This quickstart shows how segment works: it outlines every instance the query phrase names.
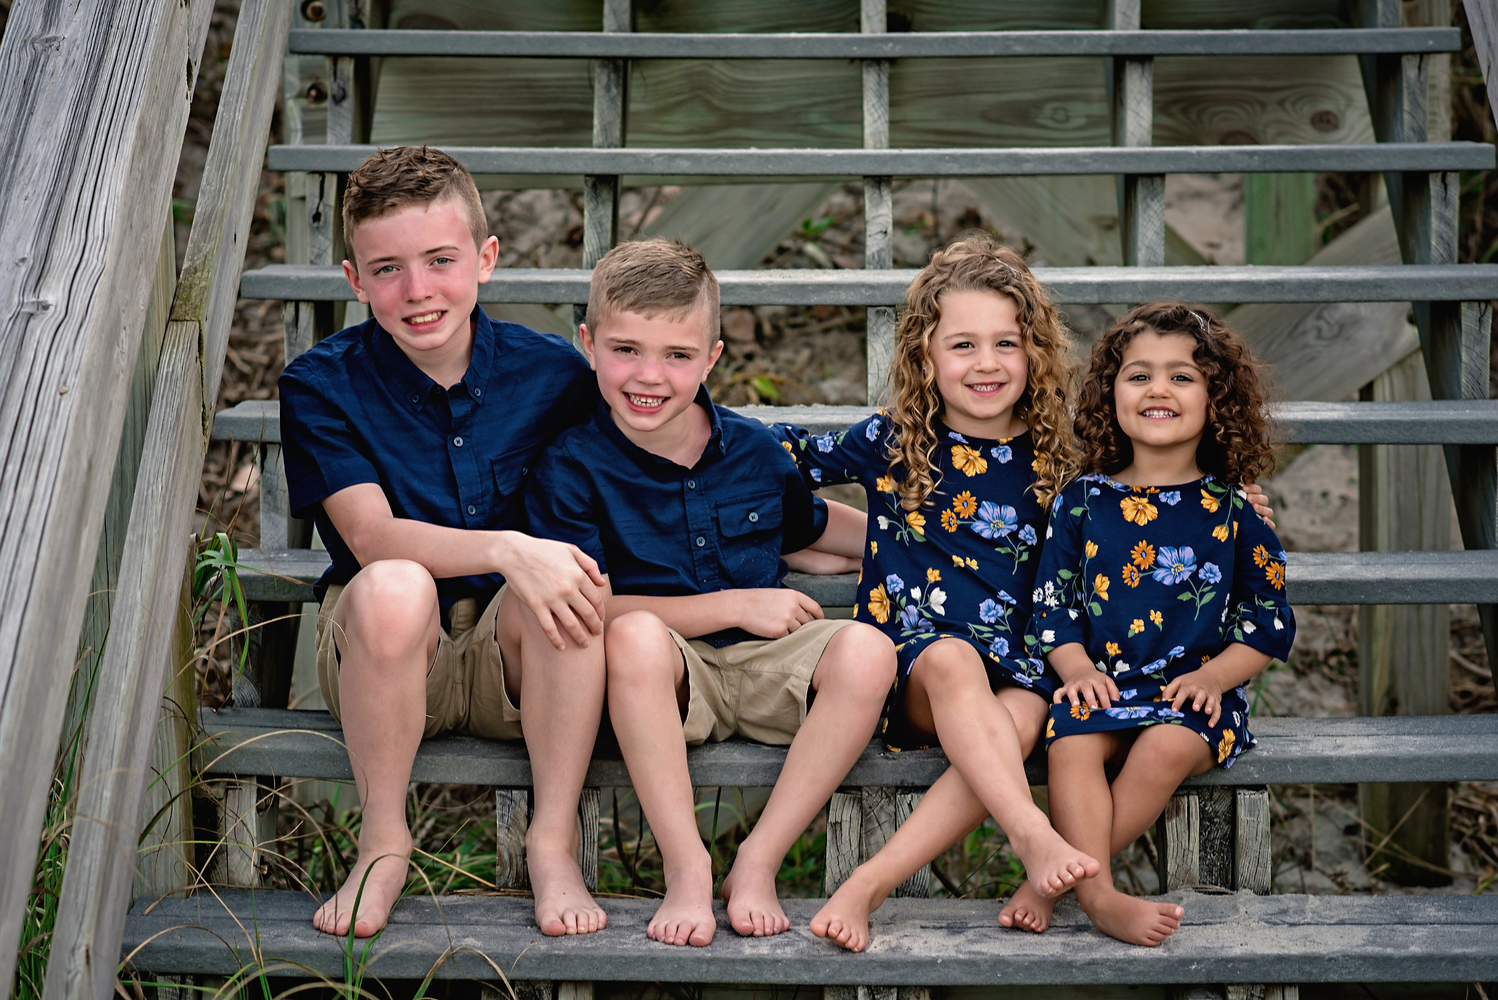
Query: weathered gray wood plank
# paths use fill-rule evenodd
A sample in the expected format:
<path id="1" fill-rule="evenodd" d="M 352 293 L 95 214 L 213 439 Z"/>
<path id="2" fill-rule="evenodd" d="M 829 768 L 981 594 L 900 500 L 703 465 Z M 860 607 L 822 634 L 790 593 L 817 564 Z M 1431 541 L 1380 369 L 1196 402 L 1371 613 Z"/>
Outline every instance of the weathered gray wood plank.
<path id="1" fill-rule="evenodd" d="M 917 985 L 1220 982 L 1247 982 L 1267 976 L 1299 982 L 1484 981 L 1498 975 L 1498 952 L 1491 945 L 1498 928 L 1498 896 L 1204 896 L 1182 893 L 1187 919 L 1167 949 L 1136 948 L 1105 937 L 1069 902 L 1061 904 L 1046 935 L 997 929 L 993 901 L 891 899 L 873 916 L 870 948 L 856 956 L 810 934 L 805 927 L 820 900 L 784 900 L 793 930 L 770 940 L 733 934 L 718 902 L 719 932 L 709 949 L 676 948 L 646 940 L 643 929 L 658 905 L 654 900 L 605 899 L 600 902 L 610 917 L 607 931 L 578 937 L 544 938 L 534 926 L 531 900 L 511 897 L 409 897 L 401 902 L 363 969 L 369 976 L 495 979 L 495 966 L 516 978 L 790 984 L 884 983 Z M 131 915 L 126 946 L 145 944 L 130 964 L 137 969 L 224 975 L 237 973 L 261 953 L 269 973 L 316 974 L 343 981 L 345 956 L 342 941 L 306 931 L 315 898 L 296 892 L 228 892 L 220 903 L 211 895 L 162 902 L 146 914 L 144 902 Z"/>
<path id="2" fill-rule="evenodd" d="M 1495 63 L 1498 63 L 1498 12 L 1493 5 L 1482 0 L 1462 0 L 1474 41 L 1477 57 L 1485 80 L 1492 81 Z M 1498 86 L 1490 85 L 1488 89 L 1489 101 L 1496 121 L 1498 119 Z"/>
<path id="3" fill-rule="evenodd" d="M 1251 726 L 1260 743 L 1229 769 L 1217 769 L 1187 781 L 1187 787 L 1390 781 L 1491 780 L 1498 777 L 1498 716 L 1434 716 L 1369 719 L 1255 719 Z M 209 739 L 194 757 L 199 768 L 209 775 L 258 775 L 346 780 L 351 776 L 339 724 L 326 713 L 267 709 L 226 709 L 201 719 Z M 529 761 L 523 745 L 449 735 L 422 742 L 411 780 L 527 788 L 531 782 Z M 692 748 L 687 755 L 694 786 L 770 787 L 778 777 L 786 750 L 749 742 L 731 741 Z M 845 777 L 844 787 L 928 788 L 949 766 L 939 749 L 891 753 L 872 743 Z M 631 784 L 622 760 L 601 758 L 592 762 L 586 781 L 590 787 L 625 787 Z M 1031 784 L 1046 783 L 1043 754 L 1026 762 Z M 857 858 L 862 819 L 849 826 L 850 857 Z"/>
<path id="4" fill-rule="evenodd" d="M 11 981 L 66 698 L 110 480 L 152 286 L 152 274 L 211 5 L 161 0 L 87 0 L 70 4 L 28 3 L 12 8 L 0 50 L 0 132 L 7 137 L 0 163 L 0 242 L 7 262 L 0 280 L 0 605 L 8 609 L 0 622 L 0 801 L 0 854 L 8 860 L 0 874 L 0 981 Z"/>
<path id="5" fill-rule="evenodd" d="M 178 601 L 202 458 L 218 388 L 258 180 L 260 154 L 267 137 L 290 7 L 275 0 L 254 0 L 242 6 L 182 272 L 167 328 L 120 572 L 120 589 L 138 599 L 118 603 L 99 676 L 97 698 L 112 710 L 94 713 L 90 728 L 90 750 L 81 773 L 78 815 L 89 820 L 76 823 L 59 908 L 45 992 L 47 1000 L 102 1000 L 114 992 L 114 952 L 130 890 L 142 798 L 160 705 L 177 628 Z"/>
<path id="6" fill-rule="evenodd" d="M 1035 268 L 1035 274 L 1058 302 L 1084 304 L 1132 303 L 1164 298 L 1203 302 L 1333 302 L 1486 301 L 1498 294 L 1498 265 L 1440 265 L 1127 268 L 1123 267 Z M 855 270 L 726 270 L 718 273 L 723 305 L 900 305 L 916 271 L 896 269 L 882 272 Z M 240 289 L 245 297 L 258 298 L 351 301 L 353 294 L 339 269 L 292 265 L 272 265 L 244 272 Z M 585 297 L 590 276 L 588 270 L 528 268 L 499 271 L 479 289 L 479 302 L 572 302 Z"/>

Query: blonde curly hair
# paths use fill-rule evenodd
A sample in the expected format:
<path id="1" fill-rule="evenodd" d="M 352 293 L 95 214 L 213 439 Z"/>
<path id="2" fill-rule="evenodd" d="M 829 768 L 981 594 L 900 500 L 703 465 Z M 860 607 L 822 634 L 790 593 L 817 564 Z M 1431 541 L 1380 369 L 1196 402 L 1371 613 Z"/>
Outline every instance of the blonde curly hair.
<path id="1" fill-rule="evenodd" d="M 916 511 L 938 486 L 933 476 L 933 456 L 938 443 L 934 423 L 943 407 L 930 357 L 930 341 L 941 319 L 941 297 L 946 292 L 991 291 L 1010 297 L 1016 304 L 1027 360 L 1027 383 L 1012 412 L 1030 428 L 1035 454 L 1035 495 L 1046 506 L 1079 468 L 1070 414 L 1071 343 L 1055 306 L 1020 256 L 985 233 L 962 239 L 935 253 L 911 284 L 897 330 L 884 412 L 896 429 L 888 455 L 890 476 L 900 476 L 898 490 L 903 508 Z"/>

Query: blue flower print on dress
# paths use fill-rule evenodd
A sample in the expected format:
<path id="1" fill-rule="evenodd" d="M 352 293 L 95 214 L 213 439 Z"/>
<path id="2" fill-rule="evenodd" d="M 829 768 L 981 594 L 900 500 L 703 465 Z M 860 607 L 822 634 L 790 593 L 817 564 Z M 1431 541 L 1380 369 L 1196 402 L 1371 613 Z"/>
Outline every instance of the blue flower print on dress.
<path id="1" fill-rule="evenodd" d="M 979 507 L 976 520 L 971 523 L 972 530 L 985 539 L 1002 538 L 1006 537 L 1015 530 L 1018 522 L 1017 510 L 1009 505 L 998 505 L 985 500 Z"/>
<path id="2" fill-rule="evenodd" d="M 1152 706 L 1114 706 L 1105 710 L 1105 714 L 1114 718 L 1123 719 L 1135 719 L 1146 718 L 1154 714 Z"/>
<path id="3" fill-rule="evenodd" d="M 999 590 L 996 595 L 998 600 L 1006 604 L 1012 605 L 1016 605 L 1016 599 L 1003 590 Z"/>
<path id="4" fill-rule="evenodd" d="M 1220 569 L 1215 563 L 1207 562 L 1202 565 L 1200 572 L 1200 578 L 1209 584 L 1214 584 L 1219 583 L 1222 577 Z"/>
<path id="5" fill-rule="evenodd" d="M 1175 710 L 1166 705 L 1161 705 L 1156 711 L 1159 717 L 1169 719 L 1185 719 L 1185 714 Z"/>
<path id="6" fill-rule="evenodd" d="M 1127 689 L 1119 692 L 1119 700 L 1122 701 L 1132 700 L 1138 696 L 1138 689 Z"/>
<path id="7" fill-rule="evenodd" d="M 1010 462 L 1012 459 L 1012 448 L 1007 445 L 999 445 L 992 448 L 990 451 L 991 456 L 997 460 L 1001 464 Z"/>
<path id="8" fill-rule="evenodd" d="M 822 453 L 830 453 L 834 448 L 836 443 L 833 432 L 829 432 L 812 438 L 817 450 Z"/>
<path id="9" fill-rule="evenodd" d="M 1156 581 L 1170 585 L 1175 585 L 1183 582 L 1190 578 L 1196 570 L 1195 557 L 1192 548 L 1188 546 L 1175 547 L 1169 546 L 1161 546 L 1158 551 L 1157 566 L 1152 575 Z"/>
<path id="10" fill-rule="evenodd" d="M 1172 648 L 1168 654 L 1168 659 L 1174 659 L 1184 655 L 1185 650 L 1184 646 L 1179 645 Z"/>
<path id="11" fill-rule="evenodd" d="M 1018 536 L 1021 541 L 1028 545 L 1033 545 L 1039 540 L 1032 525 L 1026 524 L 1021 529 Z"/>
<path id="12" fill-rule="evenodd" d="M 1179 503 L 1181 499 L 1181 495 L 1179 491 L 1167 491 L 1159 494 L 1160 501 L 1168 505 L 1173 506 Z"/>
<path id="13" fill-rule="evenodd" d="M 961 443 L 967 443 L 967 439 L 960 433 L 953 431 L 948 431 L 948 437 L 952 440 Z"/>
<path id="14" fill-rule="evenodd" d="M 1010 646 L 1007 638 L 1002 636 L 997 636 L 989 646 L 989 651 L 994 655 L 1000 657 L 1007 656 L 1010 650 Z"/>
<path id="15" fill-rule="evenodd" d="M 875 441 L 879 437 L 882 422 L 880 417 L 876 416 L 869 421 L 864 435 L 868 441 Z"/>
<path id="16" fill-rule="evenodd" d="M 812 466 L 809 471 L 811 477 L 814 482 L 821 483 L 823 478 L 821 470 Z"/>
<path id="17" fill-rule="evenodd" d="M 986 599 L 979 605 L 979 616 L 981 621 L 987 624 L 991 624 L 997 621 L 1000 615 L 1001 610 L 998 604 L 992 599 Z"/>
<path id="18" fill-rule="evenodd" d="M 888 593 L 892 595 L 900 593 L 904 588 L 904 582 L 897 574 L 891 574 L 886 577 L 885 585 Z"/>
<path id="19" fill-rule="evenodd" d="M 1155 674 L 1163 672 L 1168 663 L 1168 659 L 1163 658 L 1153 661 L 1142 668 L 1143 673 L 1148 674 Z"/>

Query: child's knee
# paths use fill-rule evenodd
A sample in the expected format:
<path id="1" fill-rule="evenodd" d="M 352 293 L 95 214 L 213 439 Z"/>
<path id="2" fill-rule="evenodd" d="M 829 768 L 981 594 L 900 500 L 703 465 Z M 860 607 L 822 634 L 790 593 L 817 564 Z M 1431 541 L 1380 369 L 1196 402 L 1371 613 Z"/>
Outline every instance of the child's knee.
<path id="1" fill-rule="evenodd" d="M 640 679 L 657 674 L 668 669 L 674 673 L 676 665 L 681 659 L 681 654 L 663 621 L 655 614 L 645 611 L 633 611 L 611 619 L 605 631 L 604 641 L 608 673 L 611 679 Z"/>
<path id="2" fill-rule="evenodd" d="M 437 611 L 437 593 L 434 579 L 422 565 L 410 560 L 393 559 L 374 562 L 361 569 L 339 597 L 337 613 L 347 634 L 366 633 L 371 642 L 376 636 L 387 642 L 402 643 L 426 638 Z"/>
<path id="3" fill-rule="evenodd" d="M 964 640 L 945 638 L 931 642 L 917 658 L 912 669 L 921 675 L 922 682 L 928 690 L 949 688 L 954 685 L 967 684 L 981 684 L 986 687 L 989 682 L 982 660 L 973 646 Z"/>
<path id="4" fill-rule="evenodd" d="M 817 667 L 820 683 L 835 678 L 848 684 L 857 690 L 873 692 L 881 702 L 895 679 L 896 659 L 894 645 L 882 632 L 870 625 L 856 622 L 841 629 L 832 637 Z"/>

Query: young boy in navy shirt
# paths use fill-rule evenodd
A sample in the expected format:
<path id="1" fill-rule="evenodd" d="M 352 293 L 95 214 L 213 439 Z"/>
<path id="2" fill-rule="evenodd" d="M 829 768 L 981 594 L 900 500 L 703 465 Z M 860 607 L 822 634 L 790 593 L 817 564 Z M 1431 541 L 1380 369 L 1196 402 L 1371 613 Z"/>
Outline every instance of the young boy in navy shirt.
<path id="1" fill-rule="evenodd" d="M 578 545 L 608 576 L 606 647 L 609 712 L 631 779 L 663 858 L 667 895 L 648 927 L 649 937 L 671 944 L 707 945 L 714 935 L 711 860 L 698 831 L 685 747 L 734 735 L 790 746 L 781 778 L 722 886 L 730 923 L 739 934 L 762 936 L 784 932 L 790 925 L 776 897 L 775 878 L 785 853 L 830 796 L 871 738 L 895 671 L 894 647 L 876 628 L 847 620 L 826 620 L 816 601 L 778 585 L 786 569 L 780 555 L 810 546 L 826 554 L 862 551 L 864 515 L 812 496 L 789 455 L 761 424 L 714 405 L 702 385 L 720 353 L 718 284 L 701 255 L 679 243 L 656 239 L 620 244 L 595 266 L 581 338 L 603 398 L 591 420 L 569 429 L 538 459 L 525 493 L 533 533 Z"/>
<path id="2" fill-rule="evenodd" d="M 472 178 L 458 162 L 434 149 L 407 147 L 379 151 L 349 176 L 344 201 L 345 275 L 373 319 L 333 335 L 289 364 L 280 380 L 284 454 L 292 513 L 314 518 L 333 563 L 316 588 L 322 604 L 317 641 L 320 687 L 331 712 L 340 719 L 363 810 L 357 862 L 340 891 L 314 914 L 314 927 L 329 934 L 369 936 L 384 925 L 405 884 L 412 841 L 404 815 L 413 758 L 422 737 L 454 730 L 491 738 L 526 738 L 534 775 L 534 809 L 527 836 L 527 858 L 537 923 L 547 935 L 586 933 L 602 928 L 606 916 L 587 893 L 576 859 L 576 807 L 600 721 L 605 679 L 602 636 L 604 580 L 593 560 L 572 546 L 525 535 L 521 481 L 540 450 L 558 430 L 589 415 L 598 397 L 588 367 L 568 342 L 491 319 L 476 305 L 478 285 L 489 278 L 498 255 Z"/>

